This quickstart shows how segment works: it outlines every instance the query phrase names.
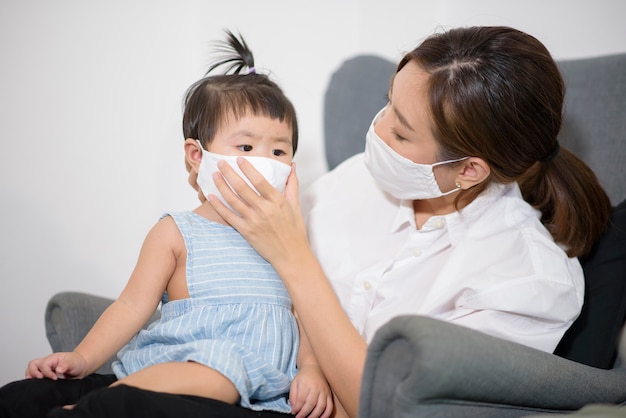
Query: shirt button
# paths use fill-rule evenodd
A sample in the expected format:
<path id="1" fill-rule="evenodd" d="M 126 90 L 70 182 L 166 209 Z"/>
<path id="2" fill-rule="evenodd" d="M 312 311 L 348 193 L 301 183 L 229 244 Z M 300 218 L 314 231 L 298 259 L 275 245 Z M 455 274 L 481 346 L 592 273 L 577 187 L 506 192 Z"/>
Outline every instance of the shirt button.
<path id="1" fill-rule="evenodd" d="M 443 220 L 437 220 L 434 226 L 437 229 L 442 229 L 444 227 L 445 223 Z"/>
<path id="2" fill-rule="evenodd" d="M 421 249 L 417 248 L 413 250 L 413 255 L 414 257 L 418 257 L 422 255 L 422 253 L 423 253 Z"/>
<path id="3" fill-rule="evenodd" d="M 372 285 L 369 281 L 365 281 L 363 284 L 363 288 L 366 290 L 370 290 L 372 286 Z"/>

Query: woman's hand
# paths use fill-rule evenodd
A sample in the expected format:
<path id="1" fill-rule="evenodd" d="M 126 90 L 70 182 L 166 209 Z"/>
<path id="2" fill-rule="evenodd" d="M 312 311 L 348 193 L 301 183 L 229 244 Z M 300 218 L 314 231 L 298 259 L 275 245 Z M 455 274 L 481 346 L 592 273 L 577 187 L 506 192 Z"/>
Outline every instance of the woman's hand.
<path id="1" fill-rule="evenodd" d="M 230 210 L 214 195 L 208 195 L 209 201 L 220 215 L 231 225 L 267 260 L 278 270 L 282 262 L 287 263 L 295 260 L 300 251 L 310 252 L 308 245 L 305 226 L 301 213 L 298 194 L 298 182 L 295 172 L 295 165 L 292 165 L 292 170 L 288 178 L 284 195 L 270 185 L 260 173 L 244 158 L 240 158 L 236 161 L 242 171 L 258 191 L 260 195 L 255 192 L 229 165 L 222 162 L 218 164 L 221 173 L 214 173 L 215 183 L 226 202 L 239 213 L 239 215 Z"/>

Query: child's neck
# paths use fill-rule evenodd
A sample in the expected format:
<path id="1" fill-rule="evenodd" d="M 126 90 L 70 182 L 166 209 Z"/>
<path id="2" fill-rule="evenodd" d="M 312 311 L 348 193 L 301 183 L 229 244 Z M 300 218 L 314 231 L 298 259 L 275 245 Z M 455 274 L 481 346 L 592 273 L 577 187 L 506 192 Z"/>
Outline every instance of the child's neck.
<path id="1" fill-rule="evenodd" d="M 195 213 L 209 220 L 226 225 L 230 226 L 217 212 L 213 207 L 208 201 L 204 201 L 201 205 L 194 210 Z"/>

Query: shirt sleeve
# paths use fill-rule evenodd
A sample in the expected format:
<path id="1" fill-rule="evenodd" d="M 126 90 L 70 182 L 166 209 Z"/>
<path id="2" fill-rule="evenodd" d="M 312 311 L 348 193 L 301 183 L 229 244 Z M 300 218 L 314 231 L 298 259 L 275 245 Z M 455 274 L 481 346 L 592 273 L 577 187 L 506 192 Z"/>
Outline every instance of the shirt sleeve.
<path id="1" fill-rule="evenodd" d="M 552 353 L 564 334 L 578 316 L 582 306 L 582 295 L 576 286 L 554 281 L 544 277 L 528 277 L 506 282 L 502 285 L 482 290 L 464 289 L 456 300 L 453 309 L 440 315 L 441 319 L 477 330 L 493 336 L 505 339 Z"/>

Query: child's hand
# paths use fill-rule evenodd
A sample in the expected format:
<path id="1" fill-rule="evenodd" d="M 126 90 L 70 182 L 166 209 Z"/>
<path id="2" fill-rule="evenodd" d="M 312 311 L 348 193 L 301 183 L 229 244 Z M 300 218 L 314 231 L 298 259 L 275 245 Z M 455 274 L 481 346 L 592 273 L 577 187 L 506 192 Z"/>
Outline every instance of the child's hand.
<path id="1" fill-rule="evenodd" d="M 83 356 L 75 352 L 60 352 L 51 354 L 46 357 L 30 361 L 25 374 L 26 378 L 39 378 L 37 379 L 48 378 L 54 380 L 61 378 L 83 378 L 87 370 L 87 365 Z"/>
<path id="2" fill-rule="evenodd" d="M 329 418 L 333 410 L 333 397 L 329 386 L 320 369 L 317 365 L 306 365 L 301 368 L 291 384 L 289 397 L 292 408 L 292 414 L 296 415 L 296 418 L 303 418 L 307 417 L 312 418 Z"/>

